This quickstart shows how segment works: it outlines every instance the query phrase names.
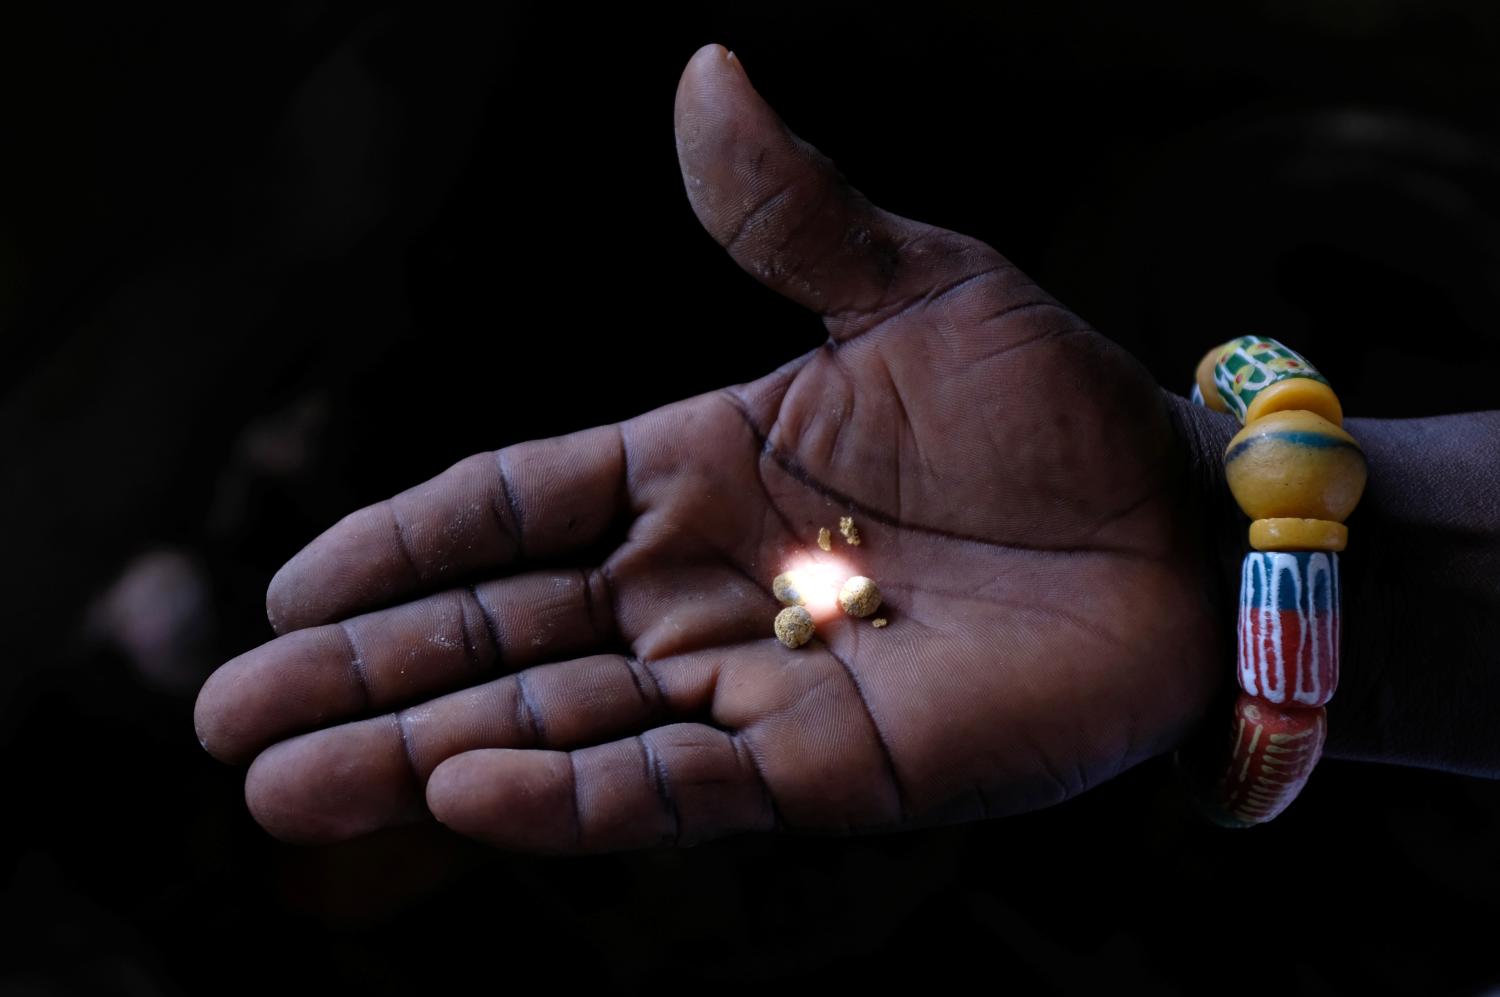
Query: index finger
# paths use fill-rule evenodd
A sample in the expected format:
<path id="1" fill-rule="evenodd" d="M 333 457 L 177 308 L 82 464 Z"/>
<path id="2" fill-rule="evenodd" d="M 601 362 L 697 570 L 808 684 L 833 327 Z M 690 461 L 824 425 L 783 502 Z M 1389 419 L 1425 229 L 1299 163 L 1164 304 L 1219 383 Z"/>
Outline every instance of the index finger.
<path id="1" fill-rule="evenodd" d="M 625 447 L 619 425 L 610 425 L 470 456 L 429 481 L 345 517 L 293 557 L 273 578 L 267 594 L 267 616 L 277 634 L 325 623 L 450 585 L 481 569 L 508 570 L 527 561 L 557 557 L 599 542 L 629 511 Z"/>

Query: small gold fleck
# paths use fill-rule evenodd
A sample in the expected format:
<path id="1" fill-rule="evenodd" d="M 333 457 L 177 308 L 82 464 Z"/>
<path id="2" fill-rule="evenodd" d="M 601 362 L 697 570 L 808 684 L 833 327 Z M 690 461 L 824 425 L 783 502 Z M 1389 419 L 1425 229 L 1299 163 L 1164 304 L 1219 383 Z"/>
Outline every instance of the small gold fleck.
<path id="1" fill-rule="evenodd" d="M 774 621 L 775 636 L 788 648 L 797 648 L 807 643 L 813 635 L 815 628 L 811 615 L 807 610 L 799 606 L 790 606 L 780 611 Z"/>
<path id="2" fill-rule="evenodd" d="M 818 545 L 820 549 L 826 552 L 832 552 L 831 534 L 828 528 L 824 527 L 819 529 L 817 540 Z"/>
<path id="3" fill-rule="evenodd" d="M 839 524 L 839 528 L 840 532 L 848 544 L 852 546 L 859 546 L 862 541 L 861 536 L 851 516 L 840 517 Z"/>
<path id="4" fill-rule="evenodd" d="M 882 628 L 888 625 L 887 619 L 883 617 L 879 617 L 872 621 L 872 626 L 875 628 Z"/>
<path id="5" fill-rule="evenodd" d="M 862 576 L 853 576 L 844 583 L 838 595 L 838 601 L 844 612 L 852 616 L 863 618 L 871 616 L 881 605 L 881 595 L 877 586 L 870 578 Z"/>

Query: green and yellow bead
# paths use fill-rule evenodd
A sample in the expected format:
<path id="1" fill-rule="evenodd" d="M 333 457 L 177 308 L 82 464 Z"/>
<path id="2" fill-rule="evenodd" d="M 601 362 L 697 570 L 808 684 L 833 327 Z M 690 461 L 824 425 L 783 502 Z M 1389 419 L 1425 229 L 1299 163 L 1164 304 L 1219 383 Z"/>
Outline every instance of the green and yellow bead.
<path id="1" fill-rule="evenodd" d="M 1231 340 L 1205 355 L 1197 369 L 1195 381 L 1205 404 L 1214 410 L 1232 412 L 1246 424 L 1277 411 L 1304 410 L 1316 413 L 1337 426 L 1342 424 L 1342 407 L 1325 378 L 1302 356 L 1274 339 L 1248 336 Z"/>

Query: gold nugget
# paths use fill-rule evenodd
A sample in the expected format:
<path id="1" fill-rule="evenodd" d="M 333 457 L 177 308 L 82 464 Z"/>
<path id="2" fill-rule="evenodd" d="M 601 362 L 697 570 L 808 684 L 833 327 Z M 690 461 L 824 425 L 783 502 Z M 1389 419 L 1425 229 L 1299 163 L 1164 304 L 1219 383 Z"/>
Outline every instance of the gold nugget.
<path id="1" fill-rule="evenodd" d="M 796 577 L 793 572 L 787 572 L 779 575 L 773 580 L 773 596 L 784 605 L 793 605 L 800 606 L 805 605 L 805 598 L 799 590 Z"/>
<path id="2" fill-rule="evenodd" d="M 853 576 L 846 581 L 841 588 L 838 597 L 839 603 L 844 612 L 852 616 L 863 618 L 872 615 L 881 605 L 881 595 L 875 583 L 870 578 L 862 576 Z"/>
<path id="3" fill-rule="evenodd" d="M 779 612 L 774 621 L 775 636 L 788 648 L 797 648 L 807 643 L 813 635 L 815 628 L 811 615 L 806 609 L 799 606 L 789 606 Z"/>
<path id="4" fill-rule="evenodd" d="M 842 535 L 848 544 L 852 546 L 859 546 L 862 542 L 860 534 L 851 516 L 840 517 L 839 524 L 839 530 Z"/>
<path id="5" fill-rule="evenodd" d="M 824 527 L 819 529 L 817 543 L 820 549 L 826 552 L 832 552 L 831 534 L 828 528 Z"/>
<path id="6" fill-rule="evenodd" d="M 887 626 L 888 622 L 886 618 L 882 617 L 877 617 L 872 622 L 872 626 L 875 628 L 882 628 Z"/>

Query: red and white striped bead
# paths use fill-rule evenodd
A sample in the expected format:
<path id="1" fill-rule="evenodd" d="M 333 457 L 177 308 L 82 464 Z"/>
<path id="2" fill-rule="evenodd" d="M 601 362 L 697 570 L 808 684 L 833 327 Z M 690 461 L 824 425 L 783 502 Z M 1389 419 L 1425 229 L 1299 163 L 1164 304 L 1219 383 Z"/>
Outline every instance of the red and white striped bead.
<path id="1" fill-rule="evenodd" d="M 1333 553 L 1252 551 L 1243 559 L 1238 626 L 1238 679 L 1242 691 L 1272 703 L 1317 707 L 1328 703 L 1337 687 L 1340 638 L 1339 556 Z"/>

